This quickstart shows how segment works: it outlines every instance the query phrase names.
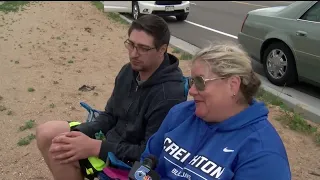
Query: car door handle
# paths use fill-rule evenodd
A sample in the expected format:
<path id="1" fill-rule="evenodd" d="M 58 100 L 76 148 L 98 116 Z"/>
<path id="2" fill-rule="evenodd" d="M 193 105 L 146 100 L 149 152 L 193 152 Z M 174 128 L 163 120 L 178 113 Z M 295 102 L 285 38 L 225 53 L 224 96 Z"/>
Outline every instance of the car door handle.
<path id="1" fill-rule="evenodd" d="M 296 34 L 298 36 L 306 36 L 307 34 L 307 32 L 303 31 L 297 31 Z"/>

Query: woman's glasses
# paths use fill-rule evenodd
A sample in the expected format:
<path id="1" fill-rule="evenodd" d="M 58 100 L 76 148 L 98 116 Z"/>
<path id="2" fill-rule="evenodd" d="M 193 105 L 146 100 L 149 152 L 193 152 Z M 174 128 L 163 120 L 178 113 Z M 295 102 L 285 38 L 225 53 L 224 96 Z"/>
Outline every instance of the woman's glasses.
<path id="1" fill-rule="evenodd" d="M 189 78 L 189 87 L 190 89 L 193 84 L 194 84 L 197 90 L 200 91 L 204 91 L 206 86 L 206 82 L 211 81 L 217 80 L 220 79 L 224 79 L 224 77 L 219 77 L 208 79 L 206 79 L 201 76 L 195 76 L 197 77 L 193 77 Z"/>

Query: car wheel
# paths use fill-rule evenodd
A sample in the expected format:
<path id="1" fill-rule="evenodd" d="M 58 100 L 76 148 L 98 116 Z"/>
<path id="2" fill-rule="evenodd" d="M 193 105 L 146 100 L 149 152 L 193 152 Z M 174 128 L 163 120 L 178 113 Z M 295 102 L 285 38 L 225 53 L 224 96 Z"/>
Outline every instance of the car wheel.
<path id="1" fill-rule="evenodd" d="M 139 7 L 138 2 L 134 2 L 132 9 L 132 15 L 135 20 L 137 20 L 141 15 Z"/>
<path id="2" fill-rule="evenodd" d="M 283 43 L 279 42 L 275 43 L 273 43 L 266 48 L 263 55 L 263 61 L 264 71 L 268 80 L 272 83 L 279 86 L 285 86 L 283 85 L 289 86 L 295 83 L 297 79 L 297 74 L 294 56 L 288 46 Z"/>
<path id="3" fill-rule="evenodd" d="M 184 15 L 180 15 L 176 16 L 176 19 L 179 21 L 183 21 L 187 19 L 188 15 L 189 14 L 182 14 Z"/>

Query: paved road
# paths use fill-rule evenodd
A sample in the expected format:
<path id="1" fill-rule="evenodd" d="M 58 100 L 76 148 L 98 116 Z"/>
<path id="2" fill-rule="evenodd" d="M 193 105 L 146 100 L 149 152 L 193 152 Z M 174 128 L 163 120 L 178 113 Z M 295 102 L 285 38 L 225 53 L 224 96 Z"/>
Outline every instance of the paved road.
<path id="1" fill-rule="evenodd" d="M 255 9 L 267 7 L 288 5 L 294 1 L 286 1 L 191 1 L 191 12 L 189 15 L 187 20 L 183 22 L 178 22 L 172 17 L 165 18 L 169 25 L 172 35 L 198 47 L 204 47 L 209 41 L 216 40 L 228 40 L 237 42 L 237 35 L 240 30 L 242 23 L 247 12 Z M 286 88 L 283 90 L 277 87 L 272 87 L 275 89 L 317 108 L 320 108 L 320 88 L 315 87 L 308 84 L 303 83 L 291 88 Z M 256 72 L 264 76 L 262 65 L 253 60 L 253 65 Z"/>
<path id="2" fill-rule="evenodd" d="M 215 40 L 224 40 L 237 41 L 236 37 L 240 29 L 245 16 L 247 12 L 256 9 L 267 7 L 288 5 L 294 1 L 222 1 L 192 1 L 191 12 L 186 21 L 182 22 L 178 22 L 173 18 L 169 17 L 165 19 L 169 24 L 172 35 L 198 47 L 204 47 L 208 41 Z M 292 88 L 288 88 L 286 92 L 292 96 L 299 96 L 299 98 L 303 98 L 302 93 L 310 95 L 307 99 L 313 102 L 312 105 L 320 105 L 320 88 L 308 84 L 302 83 Z M 255 71 L 261 75 L 264 75 L 263 70 L 261 65 L 254 61 L 253 64 Z"/>
<path id="3" fill-rule="evenodd" d="M 208 41 L 217 40 L 224 40 L 237 41 L 237 35 L 240 30 L 242 24 L 245 16 L 249 11 L 260 8 L 276 6 L 281 6 L 290 4 L 290 2 L 282 1 L 248 1 L 250 2 L 242 1 L 195 1 L 192 2 L 191 11 L 189 16 L 187 20 L 179 23 L 175 19 L 170 17 L 166 19 L 168 22 L 173 35 L 190 43 L 198 47 L 204 47 Z M 255 71 L 261 75 L 264 75 L 262 66 L 258 62 L 253 61 Z M 318 97 L 320 98 L 320 94 Z"/>
<path id="4" fill-rule="evenodd" d="M 178 37 L 198 47 L 203 47 L 207 40 L 227 40 L 225 39 L 236 40 L 234 38 L 219 34 L 203 28 L 196 25 L 194 23 L 205 26 L 209 28 L 227 33 L 231 35 L 236 36 L 240 30 L 242 23 L 247 12 L 256 9 L 266 7 L 276 6 L 283 5 L 288 5 L 288 2 L 278 1 L 269 1 L 265 2 L 261 1 L 252 1 L 248 2 L 242 1 L 241 2 L 237 1 L 196 1 L 192 2 L 190 14 L 187 21 L 179 23 L 175 21 L 174 18 L 169 18 L 165 19 L 170 23 L 170 28 L 174 36 Z M 190 36 L 189 32 L 190 33 L 196 36 Z"/>

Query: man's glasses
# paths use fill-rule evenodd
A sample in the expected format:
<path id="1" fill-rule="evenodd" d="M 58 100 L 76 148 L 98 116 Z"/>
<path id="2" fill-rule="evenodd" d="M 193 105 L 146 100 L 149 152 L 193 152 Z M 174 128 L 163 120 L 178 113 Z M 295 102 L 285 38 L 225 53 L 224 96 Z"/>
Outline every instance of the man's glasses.
<path id="1" fill-rule="evenodd" d="M 217 80 L 220 79 L 224 79 L 224 77 L 220 77 L 208 79 L 206 79 L 201 76 L 197 76 L 195 77 L 190 77 L 189 80 L 189 88 L 191 88 L 193 84 L 194 84 L 197 90 L 199 91 L 203 91 L 205 90 L 206 82 L 211 81 Z"/>
<path id="2" fill-rule="evenodd" d="M 155 49 L 155 47 L 151 47 L 140 45 L 136 45 L 128 39 L 124 42 L 125 47 L 130 51 L 132 51 L 134 50 L 135 47 L 137 51 L 139 54 L 145 54 L 149 52 L 150 50 Z"/>

